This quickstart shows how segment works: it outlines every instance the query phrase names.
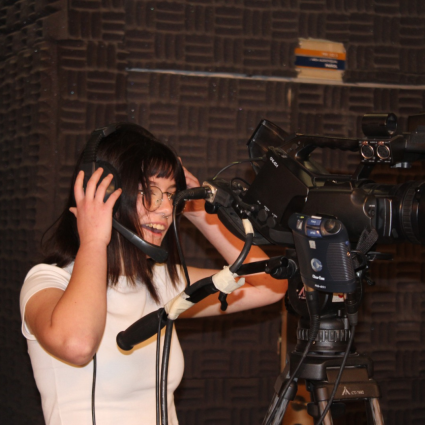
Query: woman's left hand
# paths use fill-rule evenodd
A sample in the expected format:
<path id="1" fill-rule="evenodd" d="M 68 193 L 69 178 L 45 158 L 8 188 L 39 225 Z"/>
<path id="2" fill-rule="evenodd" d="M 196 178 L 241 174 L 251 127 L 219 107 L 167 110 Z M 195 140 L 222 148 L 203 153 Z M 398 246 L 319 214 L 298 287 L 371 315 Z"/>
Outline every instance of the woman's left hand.
<path id="1" fill-rule="evenodd" d="M 199 181 L 196 177 L 185 168 L 182 164 L 186 180 L 186 184 L 188 189 L 200 186 Z"/>
<path id="2" fill-rule="evenodd" d="M 193 200 L 186 203 L 184 214 L 219 252 L 228 263 L 232 264 L 238 257 L 243 247 L 244 243 L 230 232 L 220 221 L 216 214 L 207 214 L 205 210 L 205 200 Z M 229 307 L 228 312 L 233 312 L 245 310 L 262 306 L 276 302 L 284 296 L 287 286 L 287 280 L 276 280 L 268 274 L 262 274 L 247 276 L 245 286 L 233 292 L 229 297 Z M 199 303 L 188 311 L 185 317 L 221 315 L 219 300 L 208 297 L 204 302 Z M 212 270 L 189 267 L 189 274 L 191 282 L 195 282 L 203 278 L 211 276 L 216 271 Z M 245 262 L 261 261 L 270 258 L 257 246 L 252 246 Z M 200 187 L 198 179 L 183 166 L 188 188 Z"/>
<path id="3" fill-rule="evenodd" d="M 183 213 L 186 217 L 188 214 L 195 213 L 201 211 L 205 211 L 204 204 L 205 206 L 205 201 L 201 200 L 192 200 L 186 202 L 185 208 Z M 199 180 L 190 172 L 185 168 L 182 164 L 186 180 L 186 184 L 188 189 L 197 187 L 201 187 L 200 186 Z M 181 158 L 180 159 L 181 162 Z"/>

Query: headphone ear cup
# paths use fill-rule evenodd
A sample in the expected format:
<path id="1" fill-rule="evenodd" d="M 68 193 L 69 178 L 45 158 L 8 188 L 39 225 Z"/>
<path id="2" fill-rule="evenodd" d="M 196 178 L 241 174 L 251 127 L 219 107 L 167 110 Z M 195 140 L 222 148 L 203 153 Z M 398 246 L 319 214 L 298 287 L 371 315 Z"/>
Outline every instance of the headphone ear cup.
<path id="1" fill-rule="evenodd" d="M 109 197 L 113 192 L 121 187 L 121 180 L 119 175 L 116 169 L 112 165 L 107 162 L 103 161 L 96 161 L 96 168 L 103 168 L 103 172 L 98 184 L 106 177 L 110 174 L 112 174 L 113 178 L 106 191 L 104 199 L 105 203 Z M 119 206 L 120 199 L 118 199 L 114 206 L 114 215 L 117 210 Z"/>

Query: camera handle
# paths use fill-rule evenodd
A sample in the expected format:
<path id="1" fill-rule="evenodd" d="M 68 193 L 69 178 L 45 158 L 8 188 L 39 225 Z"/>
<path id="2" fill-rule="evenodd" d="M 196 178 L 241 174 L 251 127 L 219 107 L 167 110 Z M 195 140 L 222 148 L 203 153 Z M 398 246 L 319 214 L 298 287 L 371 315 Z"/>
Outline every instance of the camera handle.
<path id="1" fill-rule="evenodd" d="M 288 279 L 294 276 L 298 268 L 294 260 L 288 258 L 284 256 L 277 256 L 266 260 L 260 261 L 244 264 L 239 268 L 238 273 L 240 275 L 246 275 L 264 272 L 271 275 L 274 279 Z"/>
<path id="2" fill-rule="evenodd" d="M 343 139 L 314 135 L 307 135 L 295 133 L 288 138 L 286 142 L 292 141 L 292 147 L 285 149 L 286 153 L 290 155 L 295 159 L 302 162 L 304 161 L 308 161 L 311 153 L 317 148 L 327 148 L 345 151 L 359 151 L 360 148 L 358 139 Z M 352 176 L 338 176 L 342 180 L 359 180 L 368 178 L 375 164 L 371 163 L 360 163 Z M 335 178 L 335 175 L 330 174 L 324 169 L 320 169 L 320 175 L 315 176 L 318 178 L 325 179 L 330 179 Z"/>
<path id="3" fill-rule="evenodd" d="M 357 139 L 343 139 L 330 137 L 311 135 L 307 135 L 295 133 L 290 136 L 285 142 L 285 146 L 289 142 L 293 143 L 291 148 L 287 149 L 286 152 L 296 157 L 300 160 L 307 160 L 312 151 L 318 147 L 336 149 L 346 151 L 359 151 L 359 143 Z"/>

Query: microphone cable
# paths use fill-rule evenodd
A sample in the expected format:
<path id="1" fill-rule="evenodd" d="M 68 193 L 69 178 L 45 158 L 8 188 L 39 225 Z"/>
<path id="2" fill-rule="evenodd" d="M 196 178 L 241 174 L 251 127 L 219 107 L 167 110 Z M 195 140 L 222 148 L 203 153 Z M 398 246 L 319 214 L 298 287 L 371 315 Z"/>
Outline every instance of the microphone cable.
<path id="1" fill-rule="evenodd" d="M 174 324 L 174 321 L 170 319 L 167 319 L 166 329 L 164 341 L 163 354 L 162 358 L 161 379 L 160 393 L 161 407 L 161 425 L 168 425 L 168 396 L 167 392 L 168 376 L 169 354 L 170 355 L 172 333 Z"/>
<path id="2" fill-rule="evenodd" d="M 285 396 L 290 386 L 295 379 L 310 350 L 311 346 L 316 339 L 319 331 L 320 323 L 320 312 L 319 295 L 317 291 L 304 285 L 306 293 L 306 300 L 310 317 L 309 339 L 299 362 L 293 373 L 289 377 L 283 389 L 278 393 L 278 400 Z M 278 405 L 275 409 L 268 421 L 264 420 L 263 425 L 276 424 L 282 420 L 282 418 L 277 417 L 278 422 L 275 421 Z M 281 415 L 283 412 L 279 412 Z"/>
<path id="3" fill-rule="evenodd" d="M 96 385 L 97 365 L 97 355 L 96 352 L 93 358 L 93 369 L 92 388 L 91 402 L 92 420 L 92 425 L 96 425 L 95 410 L 95 393 Z"/>
<path id="4" fill-rule="evenodd" d="M 283 389 L 278 396 L 279 400 L 285 395 L 289 388 L 292 383 L 297 376 L 297 374 L 301 366 L 304 362 L 309 351 L 314 340 L 310 339 L 309 340 L 306 346 L 299 362 L 296 368 L 292 374 L 289 378 Z M 263 425 L 268 425 L 277 423 L 274 420 L 276 416 L 276 411 L 275 409 L 275 413 L 270 416 L 269 421 L 263 423 Z M 278 421 L 281 423 L 281 420 Z"/>
<path id="5" fill-rule="evenodd" d="M 167 390 L 168 366 L 171 344 L 172 332 L 174 321 L 167 318 L 166 333 L 164 341 L 161 376 L 160 396 L 161 404 L 161 425 L 168 425 L 167 400 Z M 236 273 L 249 253 L 253 240 L 253 230 L 252 226 L 248 220 L 244 220 L 244 226 L 247 236 L 242 250 L 240 254 L 233 264 L 228 268 L 232 273 Z M 190 284 L 189 276 L 180 241 L 176 220 L 176 213 L 179 202 L 184 198 L 182 196 L 175 201 L 173 212 L 173 224 L 177 247 L 181 262 L 186 278 L 186 288 L 189 288 Z M 219 298 L 223 311 L 227 309 L 226 294 L 220 293 Z M 160 337 L 161 320 L 159 320 L 158 331 L 158 338 Z M 208 188 L 203 188 L 206 195 Z M 157 355 L 158 363 L 159 361 L 159 356 Z"/>
<path id="6" fill-rule="evenodd" d="M 158 323 L 157 335 L 156 354 L 156 368 L 155 381 L 156 403 L 156 425 L 160 425 L 160 374 L 159 370 L 160 358 L 161 336 L 162 322 L 160 317 Z M 164 314 L 164 310 L 163 309 L 157 313 L 160 316 Z"/>
<path id="7" fill-rule="evenodd" d="M 257 157 L 244 160 L 237 161 L 233 162 L 232 163 L 227 165 L 217 172 L 215 176 L 211 179 L 214 180 L 221 174 L 221 173 L 230 168 L 236 165 L 238 165 L 242 163 L 261 161 L 265 159 L 265 157 L 263 156 L 261 157 Z"/>
<path id="8" fill-rule="evenodd" d="M 358 322 L 358 313 L 359 305 L 362 295 L 362 284 L 358 281 L 360 290 L 358 292 L 350 293 L 345 294 L 344 305 L 345 303 L 345 308 L 350 327 L 350 336 L 345 353 L 343 359 L 341 363 L 340 369 L 334 384 L 333 390 L 329 399 L 326 407 L 322 413 L 318 421 L 315 425 L 320 425 L 324 419 L 330 408 L 333 401 L 342 376 L 343 371 L 350 352 L 354 337 L 356 326 Z"/>
<path id="9" fill-rule="evenodd" d="M 177 227 L 177 210 L 180 203 L 185 200 L 206 199 L 210 194 L 210 188 L 201 186 L 203 187 L 198 187 L 184 190 L 178 193 L 175 198 L 173 202 L 173 226 L 176 242 L 178 252 L 180 260 L 184 273 L 186 281 L 186 288 L 190 287 L 190 280 L 187 268 L 182 249 Z"/>
<path id="10" fill-rule="evenodd" d="M 160 332 L 162 328 L 161 318 L 159 317 L 157 335 L 156 375 L 156 384 L 160 380 L 159 396 L 160 402 L 158 402 L 158 386 L 156 385 L 157 416 L 157 425 L 159 425 L 159 403 L 161 406 L 161 425 L 168 425 L 168 414 L 167 389 L 168 369 L 172 332 L 174 321 L 168 318 L 166 324 L 166 334 L 164 340 L 161 374 L 159 378 L 159 374 L 160 342 Z M 180 258 L 180 262 L 183 269 L 186 281 L 186 288 L 190 288 L 190 279 L 182 248 L 177 225 L 177 210 L 179 205 L 183 200 L 202 199 L 206 199 L 210 194 L 210 188 L 206 187 L 199 187 L 185 190 L 177 194 L 173 203 L 173 228 L 176 241 L 177 250 Z M 247 235 L 244 246 L 239 256 L 229 269 L 232 273 L 236 273 L 242 264 L 249 252 L 253 241 L 253 231 L 252 226 L 247 219 L 244 223 L 244 227 Z M 222 305 L 223 310 L 227 309 L 226 294 L 221 293 L 219 299 Z M 163 309 L 161 314 L 165 314 Z"/>
<path id="11" fill-rule="evenodd" d="M 180 263 L 184 273 L 186 282 L 186 287 L 187 289 L 190 285 L 190 280 L 182 248 L 178 231 L 176 219 L 177 215 L 176 216 L 177 205 L 176 205 L 173 210 L 173 227 L 176 243 L 179 256 L 180 259 Z"/>
<path id="12" fill-rule="evenodd" d="M 160 406 L 161 408 L 161 425 L 168 425 L 168 409 L 167 392 L 168 366 L 170 351 L 173 325 L 174 321 L 167 319 L 163 351 L 161 373 L 161 377 L 159 372 L 160 352 L 160 340 L 162 325 L 161 320 L 158 321 L 157 342 L 156 369 L 156 408 L 157 416 L 156 421 L 158 425 L 160 424 Z M 190 287 L 190 280 L 180 240 L 177 224 L 177 209 L 178 205 L 184 198 L 184 196 L 178 194 L 173 205 L 173 211 L 172 215 L 173 221 L 173 227 L 178 254 L 179 254 L 180 262 L 184 272 L 186 283 L 186 288 Z M 201 196 L 207 193 L 207 188 L 202 188 L 204 193 L 200 193 Z M 165 314 L 165 310 L 162 310 L 161 315 Z"/>

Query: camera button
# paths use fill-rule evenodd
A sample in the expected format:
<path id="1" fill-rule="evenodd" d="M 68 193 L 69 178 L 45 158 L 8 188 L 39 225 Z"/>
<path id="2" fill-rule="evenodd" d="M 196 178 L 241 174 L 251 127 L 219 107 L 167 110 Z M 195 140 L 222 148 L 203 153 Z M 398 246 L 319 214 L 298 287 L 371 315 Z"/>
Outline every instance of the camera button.
<path id="1" fill-rule="evenodd" d="M 310 263 L 313 270 L 313 271 L 318 272 L 320 272 L 323 268 L 323 266 L 320 260 L 316 258 L 313 258 Z"/>
<path id="2" fill-rule="evenodd" d="M 307 225 L 314 226 L 320 226 L 322 220 L 318 218 L 315 218 L 311 217 L 307 219 Z"/>
<path id="3" fill-rule="evenodd" d="M 307 236 L 310 237 L 317 238 L 321 238 L 322 236 L 320 230 L 315 229 L 311 229 L 307 228 Z"/>

